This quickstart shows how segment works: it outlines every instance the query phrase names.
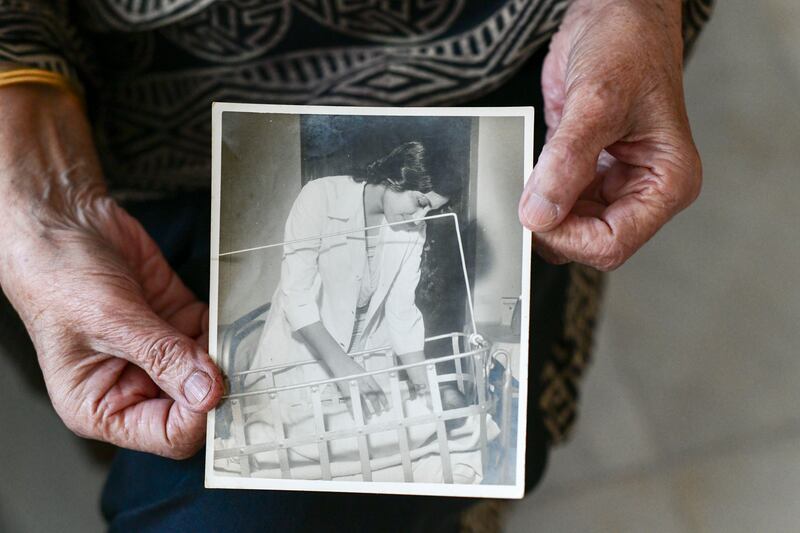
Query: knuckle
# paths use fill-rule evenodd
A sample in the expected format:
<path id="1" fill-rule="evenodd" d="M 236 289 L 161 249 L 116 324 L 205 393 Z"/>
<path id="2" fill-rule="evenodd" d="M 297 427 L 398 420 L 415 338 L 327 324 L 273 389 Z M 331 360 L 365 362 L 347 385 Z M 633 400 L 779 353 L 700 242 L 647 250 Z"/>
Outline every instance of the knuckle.
<path id="1" fill-rule="evenodd" d="M 199 431 L 197 427 L 190 427 L 171 421 L 167 424 L 163 438 L 163 445 L 158 453 L 163 456 L 179 460 L 186 459 L 192 456 L 202 445 L 204 438 L 204 432 Z"/>
<path id="2" fill-rule="evenodd" d="M 682 148 L 675 148 L 658 192 L 662 206 L 672 213 L 682 210 L 692 204 L 698 197 L 702 189 L 703 171 L 702 162 L 696 147 L 693 143 L 675 143 Z"/>
<path id="3" fill-rule="evenodd" d="M 87 423 L 87 418 L 80 413 L 78 409 L 75 408 L 75 404 L 63 395 L 59 393 L 53 394 L 51 392 L 52 404 L 54 409 L 59 417 L 67 428 L 73 433 L 82 438 L 90 438 L 94 434 L 91 423 Z M 88 417 L 89 421 L 92 417 Z"/>
<path id="4" fill-rule="evenodd" d="M 651 196 L 652 208 L 655 208 L 657 212 L 664 212 L 670 215 L 680 210 L 687 201 L 688 191 L 687 184 L 689 183 L 683 172 L 670 170 L 664 175 L 653 188 Z"/>
<path id="5" fill-rule="evenodd" d="M 603 118 L 607 112 L 606 110 L 609 103 L 617 101 L 617 98 L 620 92 L 620 85 L 609 78 L 596 79 L 589 83 L 582 84 L 576 103 L 580 105 L 581 111 L 589 122 L 596 122 Z"/>
<path id="6" fill-rule="evenodd" d="M 548 156 L 563 169 L 567 169 L 574 168 L 583 162 L 586 155 L 585 145 L 578 133 L 568 130 L 561 130 L 557 136 L 555 136 L 548 142 L 547 147 Z"/>
<path id="7" fill-rule="evenodd" d="M 682 208 L 685 202 L 684 197 L 684 187 L 682 184 L 677 186 L 668 188 L 662 191 L 661 195 L 663 207 L 670 213 L 676 212 Z"/>
<path id="8" fill-rule="evenodd" d="M 189 458 L 194 455 L 199 446 L 196 447 L 192 445 L 181 445 L 179 446 L 173 445 L 164 449 L 162 455 L 168 458 L 176 460 L 184 460 Z"/>
<path id="9" fill-rule="evenodd" d="M 184 341 L 179 335 L 165 335 L 160 337 L 150 340 L 146 347 L 144 352 L 146 369 L 153 377 L 159 378 L 175 367 L 184 351 Z"/>
<path id="10" fill-rule="evenodd" d="M 549 155 L 557 160 L 562 161 L 568 159 L 572 153 L 575 142 L 568 134 L 562 134 L 553 138 L 547 143 L 547 148 Z"/>
<path id="11" fill-rule="evenodd" d="M 570 262 L 569 259 L 558 253 L 548 244 L 534 235 L 534 250 L 539 257 L 548 264 L 557 265 L 561 265 Z"/>
<path id="12" fill-rule="evenodd" d="M 134 440 L 136 429 L 127 424 L 124 419 L 119 413 L 119 409 L 114 407 L 109 401 L 103 399 L 92 406 L 93 412 L 88 419 L 92 427 L 92 432 L 95 437 L 103 441 L 116 444 L 130 445 Z"/>
<path id="13" fill-rule="evenodd" d="M 103 432 L 104 418 L 97 407 L 98 403 L 93 397 L 92 391 L 88 391 L 88 395 L 82 387 L 69 386 L 62 382 L 53 383 L 51 374 L 46 380 L 49 388 L 52 405 L 56 413 L 67 429 L 79 437 L 89 439 L 108 440 Z"/>
<path id="14" fill-rule="evenodd" d="M 105 395 L 100 395 L 95 398 L 87 398 L 85 408 L 89 419 L 93 421 L 94 424 L 104 426 L 110 418 L 112 410 Z"/>
<path id="15" fill-rule="evenodd" d="M 625 247 L 620 242 L 614 242 L 601 252 L 594 262 L 590 262 L 590 266 L 591 266 L 603 272 L 609 272 L 617 269 L 625 262 L 630 255 Z"/>
<path id="16" fill-rule="evenodd" d="M 552 265 L 561 265 L 565 264 L 569 262 L 569 260 L 559 255 L 542 248 L 538 248 L 535 253 L 546 263 Z"/>
<path id="17" fill-rule="evenodd" d="M 63 422 L 68 429 L 77 436 L 83 438 L 89 438 L 93 437 L 95 433 L 92 429 L 90 425 L 85 422 L 81 417 L 73 416 L 65 416 L 61 416 Z"/>

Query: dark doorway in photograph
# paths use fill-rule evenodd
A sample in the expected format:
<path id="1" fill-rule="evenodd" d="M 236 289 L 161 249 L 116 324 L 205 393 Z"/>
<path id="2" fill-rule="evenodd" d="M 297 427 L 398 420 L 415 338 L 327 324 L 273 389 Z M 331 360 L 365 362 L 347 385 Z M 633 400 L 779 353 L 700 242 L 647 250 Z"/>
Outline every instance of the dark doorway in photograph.
<path id="1" fill-rule="evenodd" d="M 457 214 L 463 236 L 470 234 L 463 225 L 467 219 L 472 134 L 476 117 L 301 115 L 300 124 L 302 185 L 320 177 L 342 174 L 352 175 L 362 172 L 365 167 L 405 142 L 414 141 L 424 144 L 431 174 L 447 175 L 447 179 L 460 180 L 460 193 L 438 212 L 451 212 Z M 465 323 L 466 285 L 463 277 L 456 231 L 452 224 L 428 224 L 427 239 L 421 262 L 421 275 L 416 295 L 417 305 L 424 315 L 427 335 L 437 335 L 460 330 Z M 426 345 L 426 355 L 433 356 L 446 352 L 448 340 L 444 339 Z M 467 254 L 467 268 L 472 271 L 471 254 Z M 463 245 L 470 249 L 469 242 Z"/>

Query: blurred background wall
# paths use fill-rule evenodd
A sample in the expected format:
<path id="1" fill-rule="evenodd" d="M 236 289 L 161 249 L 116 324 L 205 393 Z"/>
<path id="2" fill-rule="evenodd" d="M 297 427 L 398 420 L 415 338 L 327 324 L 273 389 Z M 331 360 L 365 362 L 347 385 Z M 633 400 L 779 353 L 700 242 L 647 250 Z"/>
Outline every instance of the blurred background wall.
<path id="1" fill-rule="evenodd" d="M 538 492 L 515 505 L 507 532 L 796 532 L 800 523 L 800 331 L 800 237 L 800 3 L 795 0 L 721 0 L 688 68 L 686 83 L 689 112 L 705 166 L 704 191 L 697 203 L 671 223 L 631 261 L 610 276 L 595 362 L 584 385 L 581 417 L 572 442 L 554 452 L 547 478 Z M 31 393 L 4 356 L 0 353 L 0 532 L 99 531 L 103 529 L 96 503 L 103 480 L 103 470 L 90 461 L 81 444 L 60 423 L 45 397 Z"/>
<path id="2" fill-rule="evenodd" d="M 553 454 L 547 478 L 539 492 L 517 505 L 507 531 L 569 532 L 800 532 L 800 203 L 800 3 L 796 0 L 721 0 L 686 69 L 687 107 L 704 165 L 704 189 L 698 201 L 669 224 L 623 267 L 610 275 L 594 363 L 584 384 L 581 415 L 572 442 Z"/>
<path id="3" fill-rule="evenodd" d="M 502 312 L 501 297 L 518 297 L 521 293 L 521 278 L 509 275 L 508 265 L 519 265 L 522 258 L 521 242 L 522 238 L 522 228 L 518 222 L 516 204 L 523 188 L 522 175 L 524 175 L 524 146 L 519 141 L 523 136 L 524 123 L 523 119 L 514 119 L 494 117 L 481 117 L 478 124 L 478 143 L 476 189 L 474 197 L 478 224 L 476 228 L 477 250 L 475 261 L 473 304 L 476 323 L 499 323 Z M 509 229 L 518 228 L 518 232 Z"/>
<path id="4" fill-rule="evenodd" d="M 220 253 L 231 252 L 276 243 L 274 235 L 284 235 L 284 222 L 301 187 L 301 164 L 300 119 L 298 115 L 223 112 L 222 127 L 221 188 L 220 195 Z M 222 257 L 219 262 L 219 324 L 228 324 L 250 311 L 270 300 L 279 280 L 282 246 Z"/>

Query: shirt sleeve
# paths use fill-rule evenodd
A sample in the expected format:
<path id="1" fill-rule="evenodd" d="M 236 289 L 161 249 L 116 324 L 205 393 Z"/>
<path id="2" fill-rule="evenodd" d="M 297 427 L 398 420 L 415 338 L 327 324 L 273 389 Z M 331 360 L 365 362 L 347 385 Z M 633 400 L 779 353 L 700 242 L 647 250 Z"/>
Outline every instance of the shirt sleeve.
<path id="1" fill-rule="evenodd" d="M 29 68 L 35 68 L 47 70 L 61 74 L 80 90 L 83 86 L 79 74 L 87 67 L 89 55 L 76 27 L 71 24 L 67 2 L 38 0 L 0 0 L 0 63 Z"/>
<path id="2" fill-rule="evenodd" d="M 408 231 L 410 236 L 416 237 L 411 245 L 411 249 L 404 259 L 394 283 L 386 298 L 385 307 L 385 316 L 393 349 L 398 354 L 405 354 L 424 350 L 425 330 L 423 316 L 416 304 L 416 289 L 420 279 L 421 256 L 425 241 L 425 226 L 423 225 L 418 229 Z"/>
<path id="3" fill-rule="evenodd" d="M 284 252 L 281 268 L 280 290 L 284 304 L 284 312 L 293 332 L 321 320 L 317 300 L 319 286 L 318 259 L 325 214 L 327 200 L 323 186 L 319 181 L 310 181 L 301 191 L 295 201 L 286 222 L 284 237 Z"/>

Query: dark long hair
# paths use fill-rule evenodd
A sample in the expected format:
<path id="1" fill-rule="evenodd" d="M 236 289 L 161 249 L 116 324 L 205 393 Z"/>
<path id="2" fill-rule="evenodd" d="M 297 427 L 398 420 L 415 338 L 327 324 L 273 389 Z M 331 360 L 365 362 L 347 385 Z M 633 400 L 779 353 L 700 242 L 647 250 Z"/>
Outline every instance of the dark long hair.
<path id="1" fill-rule="evenodd" d="M 416 141 L 410 141 L 401 144 L 382 157 L 369 164 L 354 177 L 358 181 L 365 181 L 371 184 L 384 184 L 397 191 L 415 190 L 424 193 L 434 191 L 451 199 L 460 191 L 460 180 L 455 176 L 450 176 L 444 168 L 440 169 L 435 160 L 422 142 Z"/>

